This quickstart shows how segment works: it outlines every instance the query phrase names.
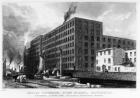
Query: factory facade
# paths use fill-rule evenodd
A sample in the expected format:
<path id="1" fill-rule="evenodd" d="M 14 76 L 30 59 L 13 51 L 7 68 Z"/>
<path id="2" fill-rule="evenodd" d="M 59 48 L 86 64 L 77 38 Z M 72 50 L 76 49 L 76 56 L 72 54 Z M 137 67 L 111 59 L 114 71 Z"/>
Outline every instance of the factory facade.
<path id="1" fill-rule="evenodd" d="M 91 20 L 80 18 L 75 17 L 68 21 L 63 23 L 62 25 L 49 32 L 34 39 L 31 42 L 30 52 L 32 57 L 31 58 L 33 62 L 32 63 L 38 62 L 39 54 L 41 53 L 45 55 L 45 68 L 47 69 L 51 69 L 51 70 L 56 67 L 59 68 L 60 66 L 60 54 L 62 54 L 62 59 L 61 57 L 62 63 L 62 69 L 67 72 L 76 70 L 77 71 L 96 71 L 96 51 L 106 48 L 117 47 L 117 48 L 121 48 L 126 50 L 135 49 L 136 45 L 136 42 L 133 40 L 122 38 L 104 35 L 103 34 L 103 23 L 98 21 Z"/>

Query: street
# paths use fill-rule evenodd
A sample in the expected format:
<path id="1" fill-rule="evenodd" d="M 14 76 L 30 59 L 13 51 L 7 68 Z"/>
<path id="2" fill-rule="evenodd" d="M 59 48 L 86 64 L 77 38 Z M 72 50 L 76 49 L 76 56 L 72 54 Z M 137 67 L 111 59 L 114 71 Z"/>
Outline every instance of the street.
<path id="1" fill-rule="evenodd" d="M 7 80 L 3 80 L 3 88 L 87 88 L 89 87 L 85 84 L 81 84 L 77 82 L 71 81 L 62 80 L 58 79 L 48 78 L 47 80 L 41 79 L 43 80 L 35 80 L 37 79 L 30 80 L 28 79 L 26 83 L 22 83 L 16 82 L 12 79 Z"/>

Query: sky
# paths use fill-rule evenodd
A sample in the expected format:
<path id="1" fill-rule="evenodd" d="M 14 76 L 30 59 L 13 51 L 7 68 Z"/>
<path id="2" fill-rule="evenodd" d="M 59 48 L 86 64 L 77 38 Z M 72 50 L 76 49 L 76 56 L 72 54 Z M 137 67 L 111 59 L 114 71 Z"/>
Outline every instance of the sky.
<path id="1" fill-rule="evenodd" d="M 15 36 L 19 46 L 20 49 L 23 43 L 23 45 L 28 44 L 29 46 L 29 42 L 34 38 L 39 35 L 47 33 L 63 23 L 64 19 L 64 15 L 65 13 L 68 9 L 71 3 L 72 2 L 31 2 L 24 2 L 20 3 L 3 3 L 2 9 L 3 13 L 3 30 L 7 32 L 10 34 Z M 135 39 L 136 37 L 136 4 L 134 3 L 122 3 L 96 2 L 76 2 L 74 3 L 77 7 L 75 15 L 74 13 L 71 18 L 76 16 L 77 17 L 85 18 L 99 21 L 103 22 L 103 34 L 113 36 L 126 38 Z"/>

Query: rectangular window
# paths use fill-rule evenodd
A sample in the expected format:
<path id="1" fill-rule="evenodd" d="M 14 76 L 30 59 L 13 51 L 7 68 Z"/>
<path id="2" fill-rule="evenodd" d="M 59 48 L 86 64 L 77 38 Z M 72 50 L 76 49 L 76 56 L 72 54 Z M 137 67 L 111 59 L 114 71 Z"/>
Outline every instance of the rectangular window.
<path id="1" fill-rule="evenodd" d="M 88 63 L 85 63 L 85 68 L 88 68 Z"/>
<path id="2" fill-rule="evenodd" d="M 100 41 L 100 37 L 97 37 L 97 41 Z"/>
<path id="3" fill-rule="evenodd" d="M 115 67 L 115 71 L 117 71 L 117 67 Z"/>
<path id="4" fill-rule="evenodd" d="M 136 63 L 136 58 L 134 58 L 134 63 Z"/>
<path id="5" fill-rule="evenodd" d="M 106 51 L 104 51 L 104 55 L 106 55 Z"/>
<path id="6" fill-rule="evenodd" d="M 91 54 L 93 55 L 94 54 L 94 50 L 92 48 L 91 50 Z"/>
<path id="7" fill-rule="evenodd" d="M 94 43 L 91 43 L 91 47 L 94 47 Z"/>
<path id="8" fill-rule="evenodd" d="M 88 56 L 85 56 L 85 61 L 88 61 Z"/>
<path id="9" fill-rule="evenodd" d="M 136 56 L 136 52 L 134 52 L 134 56 Z"/>
<path id="10" fill-rule="evenodd" d="M 112 54 L 111 53 L 111 50 L 108 50 L 108 55 Z"/>
<path id="11" fill-rule="evenodd" d="M 111 63 L 111 59 L 109 57 L 108 59 L 108 63 L 110 64 Z"/>
<path id="12" fill-rule="evenodd" d="M 85 49 L 84 52 L 84 54 L 88 54 L 88 49 Z"/>
<path id="13" fill-rule="evenodd" d="M 106 45 L 104 44 L 103 43 L 102 48 L 106 48 Z"/>
<path id="14" fill-rule="evenodd" d="M 108 48 L 111 48 L 111 46 L 112 45 L 108 44 Z"/>
<path id="15" fill-rule="evenodd" d="M 130 52 L 130 56 L 132 56 L 132 52 Z"/>
<path id="16" fill-rule="evenodd" d="M 132 62 L 132 58 L 130 58 L 131 63 Z"/>
<path id="17" fill-rule="evenodd" d="M 105 42 L 107 40 L 104 38 L 102 38 L 102 41 Z"/>
<path id="18" fill-rule="evenodd" d="M 113 39 L 113 43 L 117 42 L 116 41 L 116 39 Z"/>
<path id="19" fill-rule="evenodd" d="M 108 66 L 108 70 L 112 69 L 110 68 L 112 67 Z"/>
<path id="20" fill-rule="evenodd" d="M 94 57 L 91 57 L 91 61 L 94 61 Z"/>
<path id="21" fill-rule="evenodd" d="M 118 67 L 118 72 L 120 72 L 120 67 Z"/>
<path id="22" fill-rule="evenodd" d="M 96 64 L 98 64 L 98 60 L 96 60 Z"/>
<path id="23" fill-rule="evenodd" d="M 111 42 L 111 40 L 112 39 L 108 38 L 108 42 Z"/>
<path id="24" fill-rule="evenodd" d="M 100 53 L 101 57 L 102 55 L 102 50 Z"/>
<path id="25" fill-rule="evenodd" d="M 94 41 L 94 36 L 91 36 L 91 41 Z"/>
<path id="26" fill-rule="evenodd" d="M 85 36 L 85 40 L 88 40 L 88 36 Z"/>
<path id="27" fill-rule="evenodd" d="M 85 42 L 85 47 L 88 47 L 88 42 Z"/>
<path id="28" fill-rule="evenodd" d="M 100 44 L 98 42 L 97 44 L 97 49 L 101 48 L 100 47 Z"/>
<path id="29" fill-rule="evenodd" d="M 104 59 L 104 63 L 106 63 L 106 59 Z"/>

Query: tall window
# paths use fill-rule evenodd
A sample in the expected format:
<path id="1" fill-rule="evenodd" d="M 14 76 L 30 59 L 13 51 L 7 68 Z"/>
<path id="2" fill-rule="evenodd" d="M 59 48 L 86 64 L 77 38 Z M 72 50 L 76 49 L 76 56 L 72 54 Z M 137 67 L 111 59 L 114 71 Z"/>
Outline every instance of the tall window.
<path id="1" fill-rule="evenodd" d="M 108 59 L 108 63 L 111 63 L 111 59 L 109 57 Z"/>
<path id="2" fill-rule="evenodd" d="M 94 47 L 94 43 L 91 43 L 91 47 Z"/>
<path id="3" fill-rule="evenodd" d="M 136 63 L 136 58 L 134 58 L 134 62 Z"/>
<path id="4" fill-rule="evenodd" d="M 85 63 L 85 68 L 89 67 L 88 66 L 88 63 Z"/>
<path id="5" fill-rule="evenodd" d="M 102 51 L 101 50 L 100 55 L 102 55 Z"/>
<path id="6" fill-rule="evenodd" d="M 106 59 L 104 59 L 104 63 L 106 63 Z"/>
<path id="7" fill-rule="evenodd" d="M 85 36 L 85 40 L 88 40 L 88 36 Z"/>
<path id="8" fill-rule="evenodd" d="M 102 48 L 105 48 L 107 46 L 104 44 L 103 43 Z"/>
<path id="9" fill-rule="evenodd" d="M 98 60 L 96 60 L 96 64 L 98 64 Z"/>
<path id="10" fill-rule="evenodd" d="M 85 56 L 85 61 L 88 61 L 88 56 Z"/>
<path id="11" fill-rule="evenodd" d="M 85 49 L 84 52 L 84 54 L 88 54 L 88 49 Z"/>
<path id="12" fill-rule="evenodd" d="M 108 54 L 110 55 L 111 54 L 111 50 L 108 50 Z"/>
<path id="13" fill-rule="evenodd" d="M 94 41 L 94 36 L 91 36 L 91 41 Z"/>
<path id="14" fill-rule="evenodd" d="M 132 52 L 130 52 L 130 56 L 132 56 Z"/>
<path id="15" fill-rule="evenodd" d="M 93 55 L 94 54 L 94 50 L 92 48 L 91 50 L 91 54 Z"/>
<path id="16" fill-rule="evenodd" d="M 110 68 L 112 67 L 108 66 L 108 70 L 112 69 Z"/>
<path id="17" fill-rule="evenodd" d="M 134 52 L 134 56 L 136 56 L 136 52 Z"/>
<path id="18" fill-rule="evenodd" d="M 97 37 L 97 41 L 100 41 L 100 37 Z"/>
<path id="19" fill-rule="evenodd" d="M 117 71 L 117 67 L 115 67 L 115 71 Z"/>
<path id="20" fill-rule="evenodd" d="M 85 47 L 88 47 L 88 42 L 85 42 Z"/>
<path id="21" fill-rule="evenodd" d="M 98 42 L 97 44 L 97 49 L 101 48 L 100 47 L 100 44 Z"/>

